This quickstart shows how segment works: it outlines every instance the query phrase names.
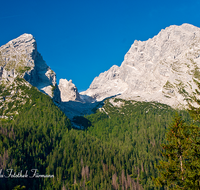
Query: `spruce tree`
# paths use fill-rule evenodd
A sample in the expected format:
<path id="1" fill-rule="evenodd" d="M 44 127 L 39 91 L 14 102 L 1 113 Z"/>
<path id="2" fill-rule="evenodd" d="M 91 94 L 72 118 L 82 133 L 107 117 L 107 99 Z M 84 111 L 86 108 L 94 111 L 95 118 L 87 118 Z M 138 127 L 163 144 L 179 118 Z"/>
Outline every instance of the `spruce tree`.
<path id="1" fill-rule="evenodd" d="M 166 136 L 166 143 L 161 145 L 163 149 L 162 156 L 163 154 L 163 159 L 157 167 L 159 172 L 159 176 L 154 180 L 157 186 L 162 186 L 167 187 L 171 189 L 200 189 L 200 142 L 199 127 L 194 124 L 188 125 L 182 120 L 180 116 L 176 115 L 174 121 L 169 128 L 168 132 Z"/>

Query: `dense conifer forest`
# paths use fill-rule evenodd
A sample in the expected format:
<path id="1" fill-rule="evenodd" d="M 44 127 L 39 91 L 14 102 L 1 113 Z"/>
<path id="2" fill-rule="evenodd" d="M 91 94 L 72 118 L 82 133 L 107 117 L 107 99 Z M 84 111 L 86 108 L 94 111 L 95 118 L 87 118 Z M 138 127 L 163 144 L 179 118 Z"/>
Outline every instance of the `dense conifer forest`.
<path id="1" fill-rule="evenodd" d="M 5 119 L 1 119 L 0 128 L 0 154 L 1 174 L 7 174 L 6 169 L 11 169 L 18 174 L 21 170 L 24 174 L 27 169 L 30 175 L 31 169 L 37 169 L 38 174 L 54 175 L 54 178 L 0 178 L 0 189 L 13 189 L 18 185 L 25 186 L 25 189 L 77 189 L 98 190 L 102 189 L 106 190 L 117 189 L 144 189 L 148 190 L 159 189 L 165 189 L 161 187 L 155 187 L 152 177 L 158 177 L 158 172 L 155 166 L 161 158 L 161 143 L 164 142 L 166 131 L 174 116 L 177 111 L 166 105 L 153 102 L 138 102 L 115 99 L 115 102 L 122 102 L 121 106 L 113 106 L 107 99 L 104 103 L 103 109 L 97 110 L 94 114 L 83 117 L 75 117 L 74 122 L 84 125 L 84 130 L 73 129 L 69 119 L 54 104 L 51 98 L 40 92 L 34 87 L 30 89 L 24 87 L 25 91 L 30 97 L 20 109 L 18 114 L 11 120 Z M 179 113 L 185 121 L 189 123 L 191 119 L 187 111 L 179 111 Z"/>

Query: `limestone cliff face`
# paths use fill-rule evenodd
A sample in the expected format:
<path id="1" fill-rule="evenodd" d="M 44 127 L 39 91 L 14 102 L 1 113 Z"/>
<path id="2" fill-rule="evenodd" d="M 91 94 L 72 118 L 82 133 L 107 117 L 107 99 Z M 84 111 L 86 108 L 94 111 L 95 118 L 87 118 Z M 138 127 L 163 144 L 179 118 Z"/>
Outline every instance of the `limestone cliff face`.
<path id="1" fill-rule="evenodd" d="M 61 79 L 59 80 L 59 84 L 58 86 L 61 93 L 61 100 L 62 102 L 73 101 L 79 101 L 81 100 L 79 95 L 77 87 L 72 83 L 72 80 Z"/>
<path id="2" fill-rule="evenodd" d="M 200 29 L 190 24 L 184 24 L 180 26 L 171 26 L 162 31 L 156 36 L 146 41 L 135 41 L 125 56 L 123 61 L 120 67 L 114 65 L 107 71 L 95 78 L 87 91 L 80 93 L 83 95 L 87 95 L 92 97 L 99 101 L 105 98 L 119 94 L 121 98 L 146 101 L 156 101 L 167 104 L 174 107 L 181 107 L 186 105 L 188 103 L 184 100 L 188 95 L 193 93 L 197 87 L 194 80 L 200 80 Z"/>
<path id="3" fill-rule="evenodd" d="M 7 107 L 6 101 L 13 101 L 11 97 L 18 93 L 17 86 L 20 81 L 19 79 L 17 83 L 15 79 L 24 78 L 27 86 L 31 87 L 31 85 L 35 86 L 41 91 L 52 97 L 57 104 L 65 113 L 70 119 L 75 115 L 85 115 L 91 113 L 91 110 L 99 106 L 98 102 L 108 97 L 117 96 L 120 98 L 141 101 L 155 101 L 175 107 L 184 108 L 187 104 L 186 98 L 191 95 L 197 95 L 194 90 L 198 88 L 195 81 L 200 81 L 200 29 L 190 24 L 184 24 L 180 26 L 172 26 L 160 31 L 158 35 L 146 41 L 135 41 L 125 56 L 123 61 L 120 67 L 115 65 L 94 79 L 88 90 L 79 94 L 78 90 L 71 80 L 61 79 L 58 86 L 56 83 L 56 75 L 45 62 L 40 54 L 37 50 L 37 45 L 33 36 L 29 34 L 24 34 L 17 38 L 0 47 L 0 84 L 3 90 L 9 89 L 9 94 L 5 93 L 0 96 L 0 109 Z M 29 98 L 20 91 L 22 104 L 24 98 Z"/>
<path id="4" fill-rule="evenodd" d="M 23 34 L 17 38 L 12 40 L 6 44 L 0 47 L 0 82 L 1 92 L 5 91 L 4 93 L 0 93 L 0 112 L 2 108 L 4 110 L 0 116 L 1 117 L 7 117 L 7 115 L 3 112 L 8 113 L 9 108 L 8 104 L 17 100 L 23 105 L 28 97 L 19 86 L 25 85 L 30 88 L 33 86 L 37 87 L 39 90 L 48 95 L 53 99 L 57 106 L 59 106 L 63 111 L 67 112 L 69 108 L 66 108 L 67 102 L 74 101 L 81 102 L 80 96 L 76 87 L 71 80 L 69 81 L 61 79 L 59 85 L 56 84 L 56 75 L 54 71 L 50 69 L 50 68 L 43 59 L 41 55 L 37 50 L 37 46 L 35 38 L 30 34 Z M 12 117 L 13 115 L 17 114 L 17 112 L 9 113 Z M 70 112 L 73 118 L 73 113 Z M 71 105 L 70 108 L 75 106 Z M 21 80 L 23 78 L 26 80 Z"/>
<path id="5" fill-rule="evenodd" d="M 5 100 L 5 96 L 0 94 L 0 108 L 8 108 L 7 103 L 15 101 L 15 94 L 18 93 L 20 97 L 21 104 L 25 103 L 26 95 L 21 91 L 17 90 L 19 85 L 25 85 L 31 88 L 31 84 L 39 89 L 39 90 L 53 98 L 54 102 L 64 111 L 66 112 L 75 105 L 71 105 L 69 109 L 67 102 L 73 101 L 78 102 L 83 102 L 79 95 L 78 90 L 71 80 L 69 81 L 61 79 L 58 86 L 56 83 L 56 75 L 54 71 L 50 69 L 50 68 L 43 59 L 41 55 L 37 50 L 37 46 L 35 38 L 30 34 L 23 34 L 17 38 L 12 40 L 6 44 L 0 47 L 0 85 L 4 90 L 9 91 L 10 96 L 6 96 L 6 102 Z M 20 78 L 24 78 L 23 83 Z M 73 118 L 73 113 L 69 113 Z M 83 109 L 87 109 L 87 107 Z"/>
<path id="6" fill-rule="evenodd" d="M 46 64 L 41 55 L 37 50 L 37 45 L 34 37 L 30 34 L 24 34 L 0 47 L 0 79 L 4 81 L 13 81 L 17 76 L 22 77 L 32 85 L 36 87 L 50 96 L 53 97 L 52 90 L 52 86 L 56 86 L 56 76 L 55 72 L 50 69 L 50 67 Z"/>

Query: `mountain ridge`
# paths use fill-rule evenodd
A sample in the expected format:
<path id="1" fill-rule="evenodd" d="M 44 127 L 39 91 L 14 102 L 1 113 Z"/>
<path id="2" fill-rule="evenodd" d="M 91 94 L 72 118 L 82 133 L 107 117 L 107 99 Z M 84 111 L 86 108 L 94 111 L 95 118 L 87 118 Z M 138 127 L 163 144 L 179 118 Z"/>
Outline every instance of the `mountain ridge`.
<path id="1" fill-rule="evenodd" d="M 115 65 L 94 79 L 89 88 L 80 94 L 90 96 L 94 98 L 98 101 L 100 101 L 110 96 L 117 95 L 123 99 L 131 99 L 141 101 L 156 101 L 175 107 L 184 108 L 187 104 L 185 98 L 187 94 L 181 93 L 179 92 L 182 91 L 186 92 L 191 96 L 197 87 L 197 86 L 193 79 L 199 79 L 200 58 L 199 60 L 200 52 L 200 29 L 190 24 L 184 24 L 180 26 L 173 25 L 161 30 L 156 36 L 145 41 L 139 41 L 135 40 L 131 47 L 125 56 L 123 61 L 120 67 Z"/>
<path id="2" fill-rule="evenodd" d="M 180 26 L 173 25 L 161 30 L 156 36 L 145 41 L 139 41 L 135 40 L 131 47 L 124 57 L 124 60 L 120 66 L 114 65 L 108 70 L 95 77 L 89 88 L 86 91 L 79 93 L 77 87 L 72 82 L 72 80 L 60 79 L 59 84 L 56 83 L 56 73 L 46 64 L 41 55 L 37 50 L 37 44 L 35 38 L 30 34 L 24 34 L 0 47 L 0 81 L 3 91 L 8 91 L 8 95 L 2 95 L 0 99 L 2 109 L 7 106 L 6 101 L 15 101 L 11 99 L 19 92 L 17 85 L 35 86 L 42 92 L 50 96 L 58 107 L 71 119 L 77 115 L 87 115 L 93 113 L 94 110 L 98 108 L 105 99 L 117 97 L 126 100 L 143 101 L 152 102 L 150 101 L 166 104 L 174 108 L 180 108 L 184 109 L 188 104 L 188 98 L 198 95 L 195 91 L 198 85 L 197 84 L 200 79 L 200 28 L 194 26 L 189 24 L 183 24 Z M 20 83 L 15 81 L 20 78 L 27 80 Z M 20 94 L 21 102 L 23 102 L 23 98 Z"/>
<path id="3" fill-rule="evenodd" d="M 34 86 L 40 91 L 44 93 L 53 98 L 55 104 L 71 119 L 76 115 L 83 115 L 86 113 L 92 113 L 91 111 L 95 105 L 91 104 L 92 98 L 85 96 L 80 97 L 77 87 L 72 83 L 72 80 L 60 79 L 59 86 L 56 82 L 56 73 L 47 65 L 42 56 L 37 49 L 37 44 L 35 38 L 30 34 L 25 33 L 17 38 L 10 41 L 4 45 L 0 47 L 0 81 L 1 91 L 5 93 L 0 93 L 0 109 L 5 109 L 2 112 L 2 117 L 7 117 L 7 111 L 8 105 L 11 101 L 13 106 L 16 106 L 14 102 L 19 98 L 21 105 L 25 104 L 27 98 L 24 91 L 24 85 L 29 87 Z M 14 112 L 10 115 L 17 114 L 17 112 Z"/>

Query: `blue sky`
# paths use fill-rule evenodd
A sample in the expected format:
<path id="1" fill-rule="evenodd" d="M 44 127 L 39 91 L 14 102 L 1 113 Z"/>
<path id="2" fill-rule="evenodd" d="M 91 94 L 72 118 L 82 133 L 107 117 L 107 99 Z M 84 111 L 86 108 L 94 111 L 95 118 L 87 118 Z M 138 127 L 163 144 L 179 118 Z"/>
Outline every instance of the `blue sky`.
<path id="1" fill-rule="evenodd" d="M 94 78 L 103 72 L 109 69 L 114 64 L 120 66 L 126 53 L 129 49 L 135 40 L 147 40 L 158 34 L 160 30 L 172 25 L 180 25 L 184 23 L 190 23 L 200 28 L 200 0 L 170 0 L 166 1 L 156 0 L 145 0 L 141 1 L 137 0 L 60 0 L 54 1 L 48 0 L 7 0 L 1 2 L 0 11 L 0 21 L 1 25 L 0 36 L 0 46 L 17 37 L 24 33 L 31 33 L 36 39 L 39 51 L 48 65 L 56 72 L 58 82 L 60 78 L 72 79 L 79 91 L 86 90 L 89 86 Z"/>

